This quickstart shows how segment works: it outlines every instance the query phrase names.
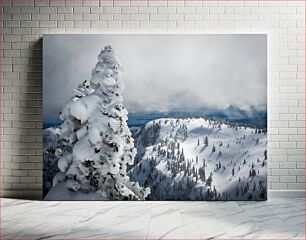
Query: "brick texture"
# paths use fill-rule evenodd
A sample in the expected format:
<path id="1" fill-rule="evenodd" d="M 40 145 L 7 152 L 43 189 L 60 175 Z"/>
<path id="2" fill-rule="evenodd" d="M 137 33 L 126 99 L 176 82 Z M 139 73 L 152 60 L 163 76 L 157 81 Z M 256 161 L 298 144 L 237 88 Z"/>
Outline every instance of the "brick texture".
<path id="1" fill-rule="evenodd" d="M 16 196 L 21 192 L 29 192 L 41 197 L 42 187 L 42 33 L 74 33 L 139 32 L 188 32 L 211 33 L 268 33 L 268 152 L 269 156 L 268 173 L 269 190 L 304 190 L 305 186 L 305 78 L 305 1 L 208 1 L 194 0 L 190 1 L 158 0 L 75 0 L 4 0 L 1 5 L 3 24 L 1 53 L 3 57 L 2 68 L 2 107 L 1 146 L 2 196 Z"/>

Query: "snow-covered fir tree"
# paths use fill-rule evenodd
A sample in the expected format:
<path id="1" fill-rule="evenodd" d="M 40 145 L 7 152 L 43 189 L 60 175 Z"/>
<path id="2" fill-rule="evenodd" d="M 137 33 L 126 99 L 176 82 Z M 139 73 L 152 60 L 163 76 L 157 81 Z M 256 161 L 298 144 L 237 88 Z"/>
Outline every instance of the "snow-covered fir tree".
<path id="1" fill-rule="evenodd" d="M 63 122 L 60 127 L 60 140 L 63 147 L 56 150 L 56 154 L 58 157 L 58 167 L 60 171 L 53 177 L 53 187 L 46 197 L 48 199 L 56 198 L 58 189 L 57 185 L 61 184 L 61 191 L 65 188 L 70 190 L 70 192 L 82 193 L 83 199 L 86 194 L 90 195 L 94 194 L 94 199 L 109 200 L 144 200 L 150 192 L 150 189 L 142 187 L 136 182 L 131 182 L 126 173 L 128 164 L 132 165 L 136 154 L 136 149 L 134 146 L 134 142 L 127 124 L 127 111 L 123 105 L 122 92 L 124 87 L 119 75 L 123 69 L 119 61 L 116 53 L 111 46 L 106 46 L 101 52 L 98 57 L 98 61 L 95 67 L 92 71 L 92 76 L 90 81 L 85 81 L 78 86 L 74 91 L 74 95 L 66 104 L 59 116 Z"/>

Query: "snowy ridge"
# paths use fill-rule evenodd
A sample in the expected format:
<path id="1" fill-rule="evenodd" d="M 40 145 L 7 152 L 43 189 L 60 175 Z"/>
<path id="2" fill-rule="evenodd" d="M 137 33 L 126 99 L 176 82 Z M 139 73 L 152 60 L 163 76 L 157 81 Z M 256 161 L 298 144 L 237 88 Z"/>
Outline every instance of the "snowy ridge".
<path id="1" fill-rule="evenodd" d="M 138 182 L 142 185 L 150 187 L 151 193 L 147 200 L 266 200 L 267 150 L 267 137 L 266 130 L 234 125 L 228 122 L 213 121 L 202 118 L 188 118 L 184 119 L 168 118 L 163 118 L 149 122 L 133 134 L 138 152 L 136 164 L 129 172 L 131 179 Z"/>

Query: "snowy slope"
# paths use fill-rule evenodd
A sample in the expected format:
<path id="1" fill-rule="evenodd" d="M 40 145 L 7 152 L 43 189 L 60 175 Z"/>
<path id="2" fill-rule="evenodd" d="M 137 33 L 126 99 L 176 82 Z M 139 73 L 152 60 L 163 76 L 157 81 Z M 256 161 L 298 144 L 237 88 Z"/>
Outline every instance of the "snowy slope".
<path id="1" fill-rule="evenodd" d="M 235 126 L 228 123 L 206 120 L 202 118 L 190 118 L 184 119 L 164 118 L 149 122 L 134 133 L 135 143 L 138 153 L 135 161 L 135 165 L 130 171 L 131 179 L 151 188 L 151 193 L 147 200 L 266 200 L 267 169 L 266 164 L 267 135 L 265 130 L 259 130 L 243 126 Z"/>

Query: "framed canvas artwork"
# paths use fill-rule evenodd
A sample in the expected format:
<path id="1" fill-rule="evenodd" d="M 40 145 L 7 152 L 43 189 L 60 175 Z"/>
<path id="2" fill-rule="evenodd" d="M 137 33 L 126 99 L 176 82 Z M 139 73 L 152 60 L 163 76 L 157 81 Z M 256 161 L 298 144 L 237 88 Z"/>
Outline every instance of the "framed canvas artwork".
<path id="1" fill-rule="evenodd" d="M 61 35 L 51 34 L 43 36 L 43 183 L 45 200 L 191 200 L 223 201 L 228 200 L 267 200 L 267 34 L 84 34 Z"/>

